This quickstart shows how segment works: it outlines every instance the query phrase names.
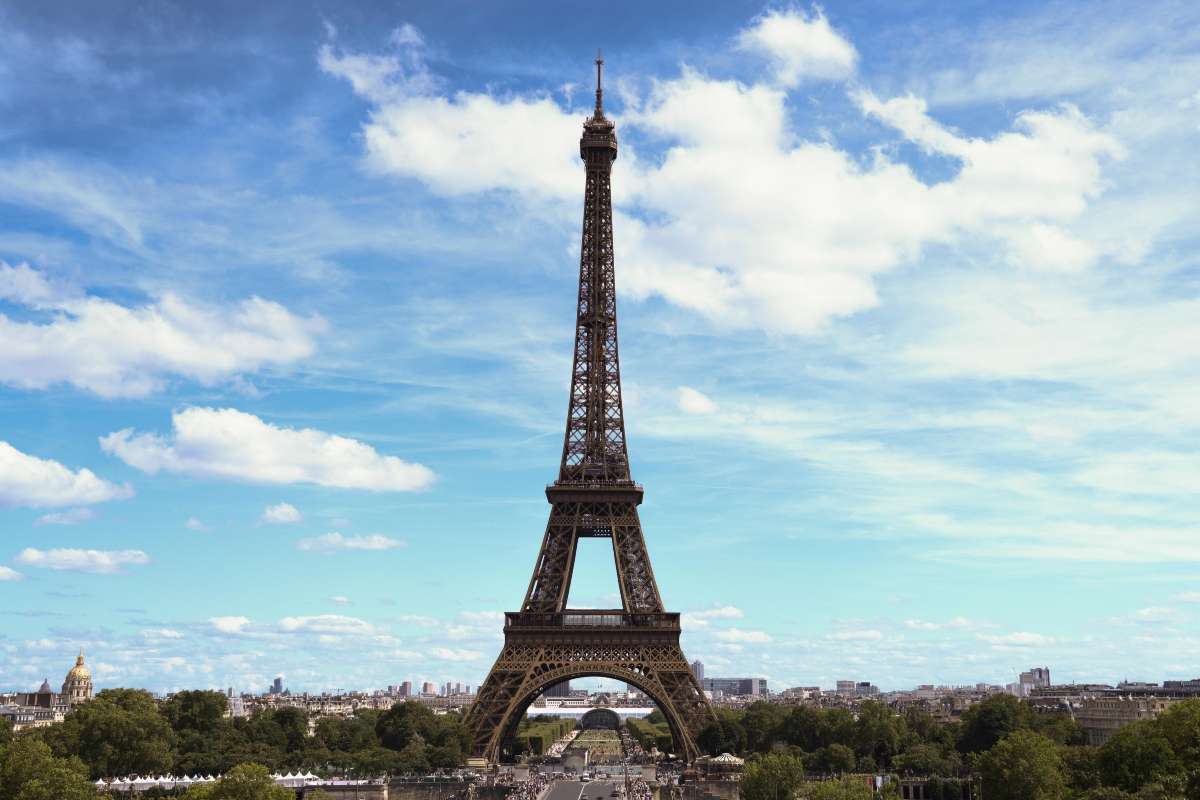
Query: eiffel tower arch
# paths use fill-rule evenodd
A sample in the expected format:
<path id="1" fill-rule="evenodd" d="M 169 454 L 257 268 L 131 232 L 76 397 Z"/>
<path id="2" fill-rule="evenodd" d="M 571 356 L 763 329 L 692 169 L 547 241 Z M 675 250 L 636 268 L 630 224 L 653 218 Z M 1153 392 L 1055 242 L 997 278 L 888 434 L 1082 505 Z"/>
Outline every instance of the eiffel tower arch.
<path id="1" fill-rule="evenodd" d="M 601 59 L 597 59 L 596 111 L 585 123 L 579 149 L 586 173 L 575 343 L 570 396 L 559 477 L 545 492 L 552 509 L 521 611 L 505 614 L 503 649 L 480 690 L 465 721 L 473 734 L 473 757 L 497 761 L 505 740 L 525 714 L 529 705 L 550 685 L 569 679 L 596 676 L 621 680 L 643 691 L 665 715 L 679 754 L 689 762 L 700 754 L 695 741 L 701 729 L 715 717 L 680 647 L 680 614 L 665 611 L 652 569 L 637 511 L 644 489 L 631 478 L 625 434 L 618 353 L 610 171 L 618 150 L 614 125 L 602 112 Z M 608 537 L 612 544 L 621 602 L 620 609 L 573 609 L 566 607 L 579 539 Z"/>

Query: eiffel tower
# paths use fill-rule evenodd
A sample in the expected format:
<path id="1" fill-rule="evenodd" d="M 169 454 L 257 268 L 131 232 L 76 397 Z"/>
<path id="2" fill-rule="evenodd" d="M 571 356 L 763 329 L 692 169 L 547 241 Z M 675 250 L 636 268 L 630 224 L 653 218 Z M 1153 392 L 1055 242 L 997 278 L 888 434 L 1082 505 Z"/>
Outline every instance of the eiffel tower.
<path id="1" fill-rule="evenodd" d="M 474 737 L 473 757 L 492 762 L 499 760 L 506 737 L 513 731 L 532 701 L 550 686 L 576 677 L 599 676 L 621 680 L 643 691 L 665 715 L 679 755 L 689 762 L 699 755 L 695 738 L 714 715 L 681 649 L 679 613 L 665 613 L 648 555 L 637 511 L 644 490 L 631 479 L 623 417 L 618 352 L 610 172 L 618 151 L 614 125 L 602 112 L 601 58 L 596 58 L 595 114 L 585 121 L 579 149 L 586 173 L 576 331 L 570 399 L 559 476 L 545 491 L 552 510 L 521 611 L 505 613 L 503 649 L 465 719 Z M 572 609 L 566 607 L 578 542 L 583 536 L 611 539 L 622 605 L 621 609 Z"/>

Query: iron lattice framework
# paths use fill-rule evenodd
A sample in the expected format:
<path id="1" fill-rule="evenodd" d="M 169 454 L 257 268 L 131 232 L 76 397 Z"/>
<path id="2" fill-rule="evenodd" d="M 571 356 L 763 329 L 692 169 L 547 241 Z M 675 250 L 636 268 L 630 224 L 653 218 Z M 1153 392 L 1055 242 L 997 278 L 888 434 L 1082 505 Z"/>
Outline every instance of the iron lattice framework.
<path id="1" fill-rule="evenodd" d="M 603 676 L 623 681 L 644 691 L 665 714 L 680 755 L 690 761 L 699 754 L 695 741 L 700 729 L 714 717 L 679 644 L 679 614 L 664 611 L 645 544 L 637 509 L 644 491 L 631 480 L 623 418 L 618 351 L 610 170 L 618 152 L 614 124 L 602 113 L 601 59 L 597 59 L 596 111 L 584 124 L 579 153 L 587 166 L 574 357 L 565 436 L 558 480 L 545 490 L 552 509 L 521 612 L 506 613 L 504 649 L 485 681 L 466 720 L 474 736 L 474 756 L 496 761 L 504 743 L 531 702 L 552 684 L 578 677 Z M 622 608 L 607 610 L 570 609 L 566 607 L 579 538 L 604 536 L 612 542 Z"/>

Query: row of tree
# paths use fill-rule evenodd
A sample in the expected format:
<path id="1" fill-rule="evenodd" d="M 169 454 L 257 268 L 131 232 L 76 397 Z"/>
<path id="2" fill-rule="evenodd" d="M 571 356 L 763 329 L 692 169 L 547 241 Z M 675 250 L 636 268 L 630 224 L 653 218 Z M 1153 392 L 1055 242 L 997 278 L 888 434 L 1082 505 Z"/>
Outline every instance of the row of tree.
<path id="1" fill-rule="evenodd" d="M 987 800 L 1200 800 L 1200 699 L 1176 703 L 1157 718 L 1121 727 L 1102 747 L 1086 746 L 1080 727 L 1066 715 L 1038 713 L 1027 703 L 1007 695 L 995 695 L 967 710 L 962 721 L 945 726 L 917 708 L 898 715 L 881 702 L 864 702 L 854 714 L 846 709 L 786 708 L 758 702 L 739 712 L 718 710 L 718 719 L 702 732 L 699 743 L 708 753 L 733 752 L 749 756 L 741 792 L 745 800 L 840 799 L 871 798 L 874 794 L 862 780 L 809 782 L 805 774 L 842 775 L 858 772 L 891 772 L 901 775 L 942 777 L 950 787 L 955 779 L 979 780 Z"/>
<path id="2" fill-rule="evenodd" d="M 470 736 L 457 714 L 436 715 L 418 702 L 399 703 L 386 711 L 361 710 L 350 718 L 320 718 L 310 735 L 309 715 L 302 709 L 287 707 L 236 719 L 226 718 L 227 700 L 219 691 L 187 691 L 160 702 L 142 690 L 116 689 L 101 691 L 93 700 L 69 713 L 63 723 L 20 736 L 18 741 L 39 743 L 55 758 L 82 764 L 90 779 L 147 774 L 223 774 L 242 764 L 255 763 L 273 771 L 312 770 L 319 773 L 353 771 L 366 775 L 429 773 L 432 769 L 457 767 L 463 763 L 470 744 Z"/>

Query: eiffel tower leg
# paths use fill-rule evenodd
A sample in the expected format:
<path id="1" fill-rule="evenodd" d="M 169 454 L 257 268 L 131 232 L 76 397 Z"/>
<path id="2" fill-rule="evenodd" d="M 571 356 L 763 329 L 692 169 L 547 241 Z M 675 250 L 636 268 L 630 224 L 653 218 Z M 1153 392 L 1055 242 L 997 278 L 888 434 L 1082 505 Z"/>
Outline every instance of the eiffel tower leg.
<path id="1" fill-rule="evenodd" d="M 711 711 L 678 644 L 678 631 L 666 632 L 660 627 L 623 629 L 619 626 L 581 626 L 580 631 L 568 630 L 570 623 L 552 632 L 545 626 L 512 626 L 513 619 L 548 616 L 511 614 L 505 647 L 474 702 L 466 721 L 474 737 L 472 755 L 494 761 L 498 760 L 504 740 L 514 730 L 531 703 L 551 685 L 570 679 L 597 676 L 623 681 L 641 690 L 657 705 L 667 719 L 679 755 L 689 763 L 700 754 L 695 741 L 703 727 L 713 719 Z"/>

